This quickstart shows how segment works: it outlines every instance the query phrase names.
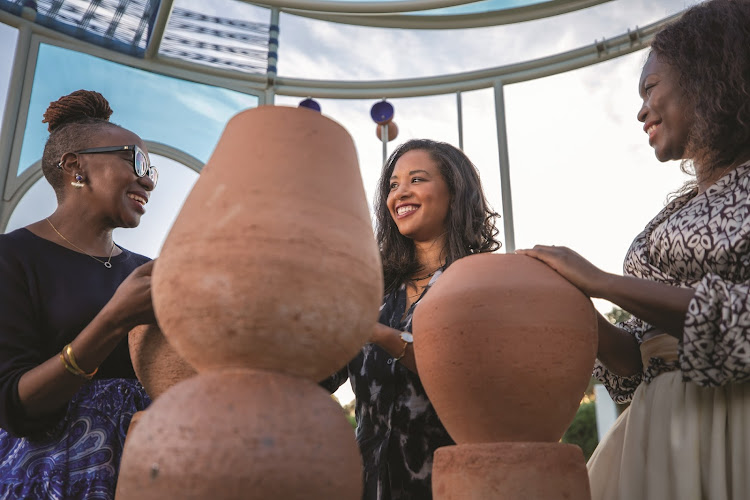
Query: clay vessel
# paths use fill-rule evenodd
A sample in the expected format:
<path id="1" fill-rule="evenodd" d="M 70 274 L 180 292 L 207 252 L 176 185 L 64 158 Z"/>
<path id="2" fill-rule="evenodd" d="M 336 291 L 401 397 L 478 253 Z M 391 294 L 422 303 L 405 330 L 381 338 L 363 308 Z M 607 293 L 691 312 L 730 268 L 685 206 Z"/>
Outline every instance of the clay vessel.
<path id="1" fill-rule="evenodd" d="M 165 338 L 157 325 L 139 325 L 129 332 L 128 341 L 131 360 L 137 377 L 152 400 L 154 400 L 173 385 L 196 374 L 195 369 L 179 356 Z"/>
<path id="2" fill-rule="evenodd" d="M 369 337 L 376 321 L 382 295 L 382 272 L 353 141 L 341 125 L 309 109 L 263 106 L 233 116 L 167 237 L 153 274 L 154 307 L 159 324 L 175 350 L 200 372 L 234 367 L 266 369 L 321 380 L 348 363 Z"/>
<path id="3" fill-rule="evenodd" d="M 457 444 L 512 441 L 536 441 L 557 442 L 573 419 L 591 375 L 597 349 L 597 319 L 591 301 L 576 288 L 553 270 L 536 259 L 514 254 L 477 254 L 459 260 L 452 264 L 428 292 L 415 310 L 413 324 L 415 357 L 422 383 L 443 424 Z"/>
<path id="4" fill-rule="evenodd" d="M 435 450 L 432 485 L 434 500 L 485 500 L 489 499 L 520 500 L 534 499 L 543 500 L 586 500 L 591 498 L 588 476 L 581 448 L 575 445 L 555 443 L 511 443 L 507 442 L 449 446 Z"/>
<path id="5" fill-rule="evenodd" d="M 232 370 L 202 374 L 175 385 L 152 404 L 128 436 L 124 448 L 116 494 L 117 500 L 208 499 L 240 500 L 305 498 L 311 500 L 359 500 L 362 493 L 361 460 L 352 429 L 338 404 L 317 384 L 301 378 L 261 371 Z"/>

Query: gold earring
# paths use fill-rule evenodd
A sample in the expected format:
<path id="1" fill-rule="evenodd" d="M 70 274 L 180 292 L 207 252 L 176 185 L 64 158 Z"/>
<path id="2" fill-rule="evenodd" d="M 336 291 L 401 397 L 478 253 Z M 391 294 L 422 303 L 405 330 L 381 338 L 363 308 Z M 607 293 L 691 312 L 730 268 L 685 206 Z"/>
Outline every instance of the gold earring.
<path id="1" fill-rule="evenodd" d="M 83 177 L 79 174 L 75 174 L 75 181 L 71 181 L 71 185 L 77 188 L 81 188 L 85 185 L 83 181 Z"/>

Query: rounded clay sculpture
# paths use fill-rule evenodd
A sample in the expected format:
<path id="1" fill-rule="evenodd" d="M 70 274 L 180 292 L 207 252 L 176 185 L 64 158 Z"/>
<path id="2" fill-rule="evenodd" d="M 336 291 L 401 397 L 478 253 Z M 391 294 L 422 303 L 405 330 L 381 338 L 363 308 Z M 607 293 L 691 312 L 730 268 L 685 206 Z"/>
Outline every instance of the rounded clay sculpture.
<path id="1" fill-rule="evenodd" d="M 153 275 L 154 305 L 158 322 L 175 350 L 200 372 L 231 368 L 255 368 L 282 372 L 320 381 L 348 363 L 370 336 L 382 297 L 382 272 L 353 141 L 343 126 L 309 109 L 263 106 L 240 113 L 231 119 L 168 236 Z"/>
<path id="2" fill-rule="evenodd" d="M 512 254 L 479 254 L 464 258 L 452 264 L 424 297 L 414 314 L 413 323 L 415 356 L 421 379 L 427 393 L 447 430 L 458 444 L 516 441 L 557 442 L 574 417 L 583 393 L 590 379 L 597 350 L 597 319 L 591 300 L 548 266 L 533 258 Z"/>
<path id="3" fill-rule="evenodd" d="M 241 500 L 306 498 L 310 500 L 361 499 L 361 461 L 351 427 L 343 416 L 341 408 L 324 390 L 311 381 L 282 374 L 247 370 L 231 370 L 197 375 L 174 386 L 151 405 L 128 436 L 124 449 L 117 490 L 117 500 L 208 499 Z"/>

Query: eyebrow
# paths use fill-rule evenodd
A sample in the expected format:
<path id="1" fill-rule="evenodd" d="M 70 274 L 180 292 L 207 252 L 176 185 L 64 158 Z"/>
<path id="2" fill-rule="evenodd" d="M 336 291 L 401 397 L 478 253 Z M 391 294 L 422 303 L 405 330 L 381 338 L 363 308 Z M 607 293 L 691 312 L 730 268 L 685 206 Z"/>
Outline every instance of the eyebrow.
<path id="1" fill-rule="evenodd" d="M 420 169 L 418 170 L 414 170 L 410 171 L 408 175 L 411 175 L 409 176 L 419 173 L 423 173 L 429 175 L 431 174 L 429 172 L 425 170 Z M 397 178 L 395 177 L 397 176 L 393 175 L 389 178 L 392 179 Z"/>

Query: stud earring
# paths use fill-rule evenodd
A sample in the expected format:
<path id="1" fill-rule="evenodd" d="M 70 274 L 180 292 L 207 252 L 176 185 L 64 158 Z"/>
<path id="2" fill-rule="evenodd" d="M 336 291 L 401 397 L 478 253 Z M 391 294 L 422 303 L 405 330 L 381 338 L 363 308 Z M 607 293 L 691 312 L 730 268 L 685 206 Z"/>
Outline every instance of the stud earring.
<path id="1" fill-rule="evenodd" d="M 75 177 L 75 181 L 71 182 L 71 185 L 77 188 L 82 188 L 85 184 L 81 181 L 83 181 L 83 176 L 79 175 L 81 174 L 76 174 Z"/>

